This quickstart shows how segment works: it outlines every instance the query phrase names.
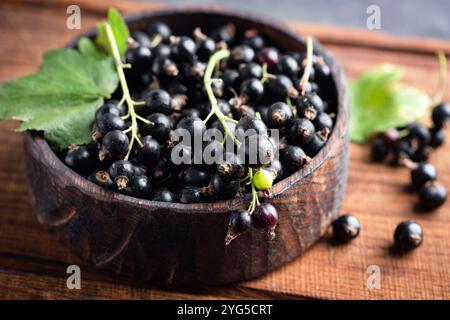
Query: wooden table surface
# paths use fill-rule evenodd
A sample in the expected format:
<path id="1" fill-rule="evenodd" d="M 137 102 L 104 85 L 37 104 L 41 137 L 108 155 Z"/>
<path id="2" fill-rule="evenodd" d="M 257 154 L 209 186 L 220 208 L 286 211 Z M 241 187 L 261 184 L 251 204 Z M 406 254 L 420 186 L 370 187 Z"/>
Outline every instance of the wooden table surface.
<path id="1" fill-rule="evenodd" d="M 276 271 L 258 279 L 225 287 L 195 288 L 195 292 L 184 290 L 178 291 L 152 288 L 143 284 L 134 284 L 99 273 L 83 264 L 63 247 L 53 240 L 36 221 L 27 191 L 21 135 L 10 131 L 14 122 L 2 122 L 0 126 L 0 298 L 9 299 L 43 298 L 84 299 L 172 299 L 269 298 L 378 299 L 450 299 L 450 201 L 442 208 L 428 215 L 413 212 L 416 195 L 407 191 L 410 173 L 405 169 L 373 164 L 369 160 L 369 147 L 352 144 L 350 148 L 350 176 L 343 211 L 355 214 L 362 222 L 362 234 L 347 246 L 331 246 L 324 241 L 320 242 L 298 259 Z M 0 82 L 16 78 L 36 70 L 46 49 L 62 47 L 75 35 L 90 28 L 103 17 L 108 6 L 115 6 L 125 13 L 155 7 L 157 5 L 119 1 L 77 1 L 82 10 L 82 30 L 69 30 L 65 28 L 66 10 L 71 1 L 21 1 L 3 0 L 0 4 Z M 397 38 L 379 33 L 291 23 L 296 30 L 316 36 L 343 64 L 348 78 L 354 78 L 372 66 L 385 62 L 407 66 L 406 81 L 432 94 L 437 84 L 438 74 L 435 51 L 442 49 L 450 54 L 450 43 L 434 40 Z M 423 225 L 426 239 L 420 249 L 405 256 L 397 257 L 389 254 L 393 230 L 399 222 L 408 219 L 415 219 Z M 433 155 L 432 162 L 438 169 L 440 181 L 450 188 L 450 140 L 446 145 Z M 71 264 L 80 264 L 82 272 L 82 290 L 70 290 L 66 288 L 66 267 Z M 372 265 L 380 267 L 381 289 L 368 289 L 366 283 L 369 275 L 367 268 Z M 448 90 L 445 99 L 450 100 Z"/>

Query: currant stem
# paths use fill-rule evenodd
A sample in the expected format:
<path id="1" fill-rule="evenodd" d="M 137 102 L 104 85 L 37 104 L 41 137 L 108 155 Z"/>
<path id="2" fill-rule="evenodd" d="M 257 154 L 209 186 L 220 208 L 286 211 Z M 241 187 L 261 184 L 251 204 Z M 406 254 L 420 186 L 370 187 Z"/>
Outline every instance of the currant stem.
<path id="1" fill-rule="evenodd" d="M 267 63 L 264 63 L 262 67 L 262 72 L 261 83 L 263 84 L 269 80 L 269 79 L 273 79 L 277 77 L 276 76 L 272 74 L 268 73 L 267 68 L 268 70 L 268 66 Z"/>
<path id="2" fill-rule="evenodd" d="M 439 52 L 438 54 L 439 68 L 439 79 L 438 88 L 434 96 L 433 100 L 433 104 L 434 106 L 442 102 L 442 100 L 446 86 L 447 82 L 447 60 L 446 56 L 444 52 Z"/>
<path id="3" fill-rule="evenodd" d="M 223 49 L 214 53 L 210 58 L 207 65 L 204 75 L 204 86 L 209 100 L 211 105 L 211 113 L 207 116 L 203 122 L 206 123 L 210 119 L 213 114 L 217 117 L 224 129 L 225 135 L 231 137 L 234 142 L 238 145 L 240 145 L 240 143 L 228 127 L 226 123 L 230 118 L 225 116 L 221 111 L 218 106 L 216 97 L 215 97 L 211 86 L 214 80 L 212 78 L 213 73 L 216 67 L 220 62 L 220 60 L 230 57 L 230 51 L 227 49 Z"/>
<path id="4" fill-rule="evenodd" d="M 294 115 L 297 116 L 297 110 L 294 105 L 293 105 L 291 100 L 290 97 L 286 97 L 286 103 L 291 109 Z"/>
<path id="5" fill-rule="evenodd" d="M 128 151 L 124 159 L 128 161 L 133 145 L 134 141 L 137 141 L 141 146 L 142 144 L 138 135 L 138 128 L 137 119 L 143 120 L 143 118 L 136 114 L 134 107 L 135 105 L 140 104 L 140 102 L 136 102 L 132 99 L 127 83 L 124 71 L 124 65 L 121 58 L 117 45 L 115 38 L 110 25 L 105 22 L 104 24 L 107 36 L 111 49 L 117 72 L 121 86 L 123 94 L 120 104 L 127 103 L 128 113 L 124 118 L 131 118 L 131 125 L 126 131 L 131 131 L 131 137 L 129 145 Z M 144 122 L 149 120 L 145 120 Z"/>
<path id="6" fill-rule="evenodd" d="M 252 196 L 252 200 L 248 208 L 248 212 L 251 214 L 253 213 L 256 207 L 256 205 L 259 205 L 260 204 L 257 192 L 253 182 L 253 169 L 251 168 L 248 169 L 248 174 L 244 181 L 247 179 L 249 179 L 250 184 L 251 182 Z"/>
<path id="7" fill-rule="evenodd" d="M 156 34 L 151 40 L 150 47 L 153 48 L 157 46 L 161 43 L 162 39 L 161 35 L 160 34 Z"/>
<path id="8" fill-rule="evenodd" d="M 308 36 L 306 40 L 306 50 L 307 54 L 306 59 L 306 63 L 305 70 L 303 74 L 300 82 L 300 86 L 302 95 L 305 93 L 307 84 L 308 84 L 309 78 L 312 71 L 313 48 L 313 42 L 312 37 Z"/>

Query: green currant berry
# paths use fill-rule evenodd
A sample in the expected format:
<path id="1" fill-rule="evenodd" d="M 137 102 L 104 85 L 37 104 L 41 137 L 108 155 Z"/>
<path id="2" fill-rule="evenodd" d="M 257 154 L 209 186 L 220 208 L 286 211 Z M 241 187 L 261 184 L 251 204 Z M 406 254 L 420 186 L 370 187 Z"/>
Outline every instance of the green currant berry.
<path id="1" fill-rule="evenodd" d="M 257 189 L 262 190 L 266 190 L 270 188 L 272 186 L 273 182 L 273 175 L 270 171 L 263 169 L 259 169 L 254 175 L 253 179 L 253 183 Z"/>

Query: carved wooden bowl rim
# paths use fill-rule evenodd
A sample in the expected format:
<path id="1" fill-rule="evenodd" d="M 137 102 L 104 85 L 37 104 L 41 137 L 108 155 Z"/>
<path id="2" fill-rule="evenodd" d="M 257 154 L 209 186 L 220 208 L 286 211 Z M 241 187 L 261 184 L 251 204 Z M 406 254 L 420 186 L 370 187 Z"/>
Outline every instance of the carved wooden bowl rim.
<path id="1" fill-rule="evenodd" d="M 214 202 L 189 204 L 160 202 L 136 198 L 105 189 L 93 183 L 81 176 L 63 163 L 52 150 L 40 133 L 27 133 L 27 138 L 31 138 L 38 147 L 42 156 L 41 161 L 46 161 L 49 165 L 48 169 L 64 172 L 68 179 L 67 184 L 78 187 L 81 191 L 97 199 L 104 200 L 106 195 L 111 201 L 121 201 L 135 206 L 142 207 L 160 208 L 169 207 L 181 213 L 195 213 L 201 211 L 211 211 L 211 213 L 222 213 L 240 207 L 244 207 L 245 201 L 248 196 Z M 273 185 L 271 189 L 271 197 L 277 196 L 314 171 L 327 159 L 334 143 L 344 136 L 347 129 L 345 122 L 349 111 L 348 107 L 345 75 L 340 64 L 314 39 L 314 52 L 322 56 L 331 70 L 332 77 L 338 97 L 337 113 L 334 126 L 326 143 L 309 164 L 282 180 Z M 138 22 L 142 20 L 156 19 L 165 16 L 186 14 L 186 18 L 191 14 L 219 15 L 234 20 L 244 20 L 248 23 L 254 24 L 257 28 L 262 26 L 288 37 L 305 47 L 305 36 L 293 30 L 284 22 L 276 21 L 272 18 L 257 16 L 251 13 L 233 10 L 215 6 L 187 6 L 146 11 L 128 15 L 124 18 L 128 24 Z M 81 37 L 92 37 L 97 32 L 93 29 L 78 36 L 69 43 L 68 47 L 75 47 Z M 85 182 L 88 182 L 89 190 L 87 190 Z"/>

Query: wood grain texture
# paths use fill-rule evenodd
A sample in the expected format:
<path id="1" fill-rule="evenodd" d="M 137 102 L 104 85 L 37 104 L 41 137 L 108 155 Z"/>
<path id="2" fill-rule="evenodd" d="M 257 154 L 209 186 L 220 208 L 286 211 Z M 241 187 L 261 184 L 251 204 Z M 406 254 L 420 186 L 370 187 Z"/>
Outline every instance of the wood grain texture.
<path id="1" fill-rule="evenodd" d="M 0 297 L 5 298 L 119 298 L 195 298 L 208 296 L 214 298 L 302 298 L 306 297 L 338 299 L 450 299 L 450 202 L 432 214 L 416 214 L 413 209 L 417 196 L 406 191 L 409 180 L 409 171 L 370 163 L 367 146 L 350 145 L 350 164 L 348 189 L 343 210 L 357 215 L 362 224 L 362 235 L 349 245 L 336 248 L 322 241 L 290 264 L 264 277 L 232 286 L 198 290 L 204 292 L 194 294 L 156 290 L 135 285 L 130 286 L 119 280 L 111 280 L 91 270 L 50 237 L 35 220 L 26 190 L 26 178 L 21 136 L 10 132 L 14 122 L 0 123 L 0 239 Z M 401 64 L 407 67 L 406 81 L 432 94 L 437 84 L 437 62 L 432 52 L 450 44 L 440 41 L 406 41 L 369 32 L 348 30 L 293 24 L 301 32 L 308 31 L 319 38 L 328 50 L 343 63 L 347 76 L 352 79 L 377 63 L 388 62 Z M 0 62 L 0 81 L 15 78 L 37 69 L 43 52 L 50 48 L 63 47 L 78 31 L 65 30 L 65 2 L 60 7 L 46 1 L 50 5 L 37 7 L 17 2 L 3 1 L 0 5 Z M 424 226 L 425 240 L 421 248 L 404 257 L 393 257 L 388 253 L 393 231 L 398 222 L 414 218 Z M 437 166 L 441 182 L 450 188 L 450 141 L 433 155 L 432 162 Z M 83 271 L 83 288 L 79 293 L 65 289 L 65 267 L 74 263 L 80 264 Z M 368 290 L 366 286 L 368 265 L 377 264 L 381 270 L 381 290 Z M 100 11 L 93 5 L 83 18 L 82 31 L 89 29 L 103 14 L 107 4 Z M 121 8 L 134 11 L 148 5 L 127 3 Z M 24 40 L 33 39 L 33 45 L 23 47 L 16 38 Z M 406 42 L 399 50 L 395 50 L 395 42 Z M 426 46 L 428 50 L 416 50 Z"/>

